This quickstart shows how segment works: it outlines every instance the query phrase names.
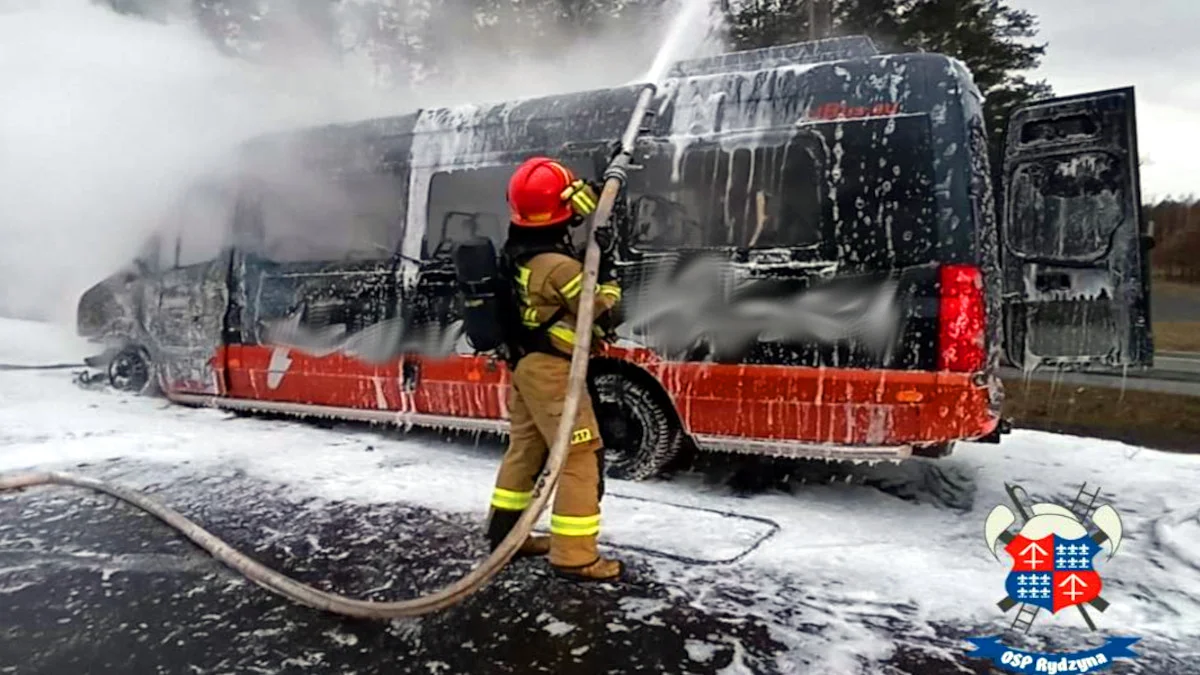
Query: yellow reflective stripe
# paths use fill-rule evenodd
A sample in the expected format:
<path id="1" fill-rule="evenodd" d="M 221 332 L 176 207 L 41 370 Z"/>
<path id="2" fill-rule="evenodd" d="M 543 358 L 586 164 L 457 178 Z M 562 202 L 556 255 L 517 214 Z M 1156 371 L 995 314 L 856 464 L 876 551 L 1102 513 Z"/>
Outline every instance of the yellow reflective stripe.
<path id="1" fill-rule="evenodd" d="M 582 272 L 581 272 L 567 282 L 560 290 L 561 293 L 565 299 L 569 300 L 579 295 L 582 289 L 583 278 L 584 276 Z"/>
<path id="2" fill-rule="evenodd" d="M 591 186 L 581 180 L 575 180 L 560 193 L 560 199 L 569 200 L 579 215 L 589 215 L 596 210 L 598 204 L 596 196 Z"/>
<path id="3" fill-rule="evenodd" d="M 564 326 L 560 324 L 556 324 L 547 329 L 550 335 L 570 344 L 574 345 L 575 339 L 575 333 L 573 329 Z"/>
<path id="4" fill-rule="evenodd" d="M 529 307 L 523 310 L 522 316 L 524 324 L 529 327 L 536 327 L 541 323 L 538 319 L 538 313 L 536 308 Z"/>
<path id="5" fill-rule="evenodd" d="M 491 501 L 491 506 L 498 509 L 507 510 L 523 510 L 532 502 L 532 491 L 524 492 L 513 491 L 500 488 L 495 488 Z"/>
<path id="6" fill-rule="evenodd" d="M 601 284 L 596 291 L 601 295 L 612 297 L 613 299 L 620 300 L 622 296 L 622 290 L 619 285 L 610 283 Z"/>
<path id="7" fill-rule="evenodd" d="M 589 215 L 596 210 L 597 204 L 592 198 L 587 189 L 580 188 L 572 197 L 572 201 L 579 211 L 585 215 Z"/>
<path id="8" fill-rule="evenodd" d="M 532 273 L 532 270 L 524 266 L 517 266 L 517 282 L 523 287 L 527 287 Z"/>
<path id="9" fill-rule="evenodd" d="M 552 514 L 551 521 L 551 532 L 558 535 L 569 536 L 592 536 L 599 533 L 601 516 L 597 514 L 593 516 L 564 516 Z"/>
<path id="10" fill-rule="evenodd" d="M 584 428 L 578 429 L 572 432 L 571 439 L 571 445 L 585 443 L 593 439 L 593 434 L 590 428 Z"/>

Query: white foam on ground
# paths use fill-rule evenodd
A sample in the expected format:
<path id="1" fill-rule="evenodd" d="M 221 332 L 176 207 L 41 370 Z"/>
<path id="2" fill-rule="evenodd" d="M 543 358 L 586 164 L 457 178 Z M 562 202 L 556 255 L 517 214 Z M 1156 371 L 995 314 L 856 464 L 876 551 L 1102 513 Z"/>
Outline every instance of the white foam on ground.
<path id="1" fill-rule="evenodd" d="M 71 333 L 72 327 L 64 325 L 9 319 L 0 317 L 0 363 L 19 365 L 30 365 L 49 364 L 61 362 L 82 363 L 83 358 L 101 351 L 101 347 L 89 343 Z"/>
<path id="2" fill-rule="evenodd" d="M 1120 443 L 1017 430 L 998 445 L 968 444 L 936 466 L 976 484 L 975 503 L 969 513 L 900 500 L 869 487 L 842 485 L 810 486 L 791 495 L 766 493 L 745 500 L 688 475 L 669 482 L 633 483 L 608 480 L 603 541 L 709 560 L 731 558 L 767 534 L 768 525 L 687 508 L 712 509 L 772 520 L 782 528 L 751 554 L 725 569 L 730 577 L 742 579 L 754 605 L 773 611 L 797 588 L 816 595 L 823 607 L 825 628 L 821 641 L 799 631 L 784 641 L 824 659 L 831 672 L 852 672 L 858 656 L 885 658 L 895 645 L 861 619 L 898 603 L 914 607 L 919 620 L 960 625 L 1007 624 L 994 603 L 1002 597 L 1008 559 L 994 560 L 983 541 L 983 518 L 994 505 L 1007 503 L 1004 482 L 1020 483 L 1037 500 L 1072 498 L 1082 481 L 1102 488 L 1101 503 L 1110 499 L 1122 517 L 1125 533 L 1120 552 L 1110 561 L 1098 558 L 1111 608 L 1101 617 L 1104 625 L 1125 634 L 1191 641 L 1200 633 L 1200 496 L 1200 457 L 1140 449 Z M 303 424 L 235 418 L 221 411 L 187 409 L 155 399 L 79 389 L 61 372 L 0 372 L 0 472 L 118 459 L 187 465 L 197 474 L 236 470 L 285 485 L 298 496 L 371 503 L 404 502 L 483 518 L 501 453 L 496 447 L 391 439 L 368 431 L 320 430 Z M 55 354 L 51 327 L 0 319 L 0 363 L 31 355 L 56 360 L 71 357 L 70 351 Z M 704 595 L 714 569 L 661 561 L 657 565 L 672 582 L 696 594 L 694 606 L 720 602 Z M 631 622 L 654 622 L 661 606 L 626 607 Z M 1044 613 L 1038 622 L 1077 629 L 1080 617 L 1066 612 L 1051 618 Z M 673 505 L 658 507 L 622 496 L 656 500 Z"/>

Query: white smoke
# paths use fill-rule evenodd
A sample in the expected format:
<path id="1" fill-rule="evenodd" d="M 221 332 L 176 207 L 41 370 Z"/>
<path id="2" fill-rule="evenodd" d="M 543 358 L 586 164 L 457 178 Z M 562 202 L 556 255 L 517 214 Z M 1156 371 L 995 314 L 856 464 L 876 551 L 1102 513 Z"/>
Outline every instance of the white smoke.
<path id="1" fill-rule="evenodd" d="M 190 176 L 220 160 L 223 153 L 241 138 L 276 125 L 305 119 L 303 105 L 275 105 L 259 84 L 259 74 L 221 55 L 203 35 L 185 25 L 166 25 L 125 17 L 85 0 L 28 0 L 0 12 L 0 76 L 5 94 L 0 110 L 0 293 L 0 310 L 34 318 L 70 319 L 78 293 L 132 258 Z"/>
<path id="2" fill-rule="evenodd" d="M 196 176 L 221 165 L 238 143 L 261 132 L 327 122 L 409 112 L 421 106 L 494 101 L 623 84 L 640 76 L 652 61 L 670 21 L 636 25 L 619 19 L 595 29 L 586 40 L 572 35 L 533 59 L 498 53 L 502 45 L 449 44 L 442 57 L 457 75 L 452 79 L 432 80 L 391 50 L 385 60 L 351 10 L 370 0 L 343 0 L 334 15 L 344 51 L 321 50 L 302 22 L 277 9 L 292 3 L 275 3 L 261 22 L 275 30 L 267 47 L 249 60 L 228 56 L 196 25 L 187 0 L 158 0 L 141 4 L 159 8 L 151 20 L 122 15 L 94 0 L 0 0 L 0 239 L 0 314 L 71 322 L 80 292 L 129 262 L 170 213 L 169 208 Z M 448 22 L 448 36 L 477 18 L 464 16 Z M 695 52 L 711 52 L 716 43 L 688 45 Z"/>

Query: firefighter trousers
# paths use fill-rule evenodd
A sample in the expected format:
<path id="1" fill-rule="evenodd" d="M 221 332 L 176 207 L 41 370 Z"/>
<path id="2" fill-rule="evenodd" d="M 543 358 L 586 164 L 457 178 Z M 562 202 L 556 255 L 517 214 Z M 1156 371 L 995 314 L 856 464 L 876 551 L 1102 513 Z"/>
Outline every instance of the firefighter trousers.
<path id="1" fill-rule="evenodd" d="M 540 353 L 531 353 L 520 359 L 513 373 L 508 402 L 511 429 L 508 447 L 501 464 L 492 498 L 489 533 L 493 546 L 497 545 L 531 501 L 534 482 L 544 466 L 562 414 L 566 396 L 570 361 L 566 358 Z M 597 539 L 600 527 L 600 501 L 603 490 L 602 443 L 592 402 L 585 387 L 579 406 L 565 463 L 552 507 L 550 563 L 562 567 L 588 566 L 598 559 Z"/>

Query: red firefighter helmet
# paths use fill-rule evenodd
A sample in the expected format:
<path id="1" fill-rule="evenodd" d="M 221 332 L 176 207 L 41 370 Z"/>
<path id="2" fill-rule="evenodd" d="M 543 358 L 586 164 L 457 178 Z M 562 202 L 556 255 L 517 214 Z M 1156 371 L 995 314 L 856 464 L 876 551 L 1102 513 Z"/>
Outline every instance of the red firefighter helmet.
<path id="1" fill-rule="evenodd" d="M 531 228 L 552 226 L 567 222 L 576 215 L 568 199 L 564 198 L 564 192 L 576 179 L 573 173 L 559 162 L 545 157 L 533 157 L 522 163 L 514 172 L 508 184 L 507 197 L 513 223 L 518 226 Z"/>

